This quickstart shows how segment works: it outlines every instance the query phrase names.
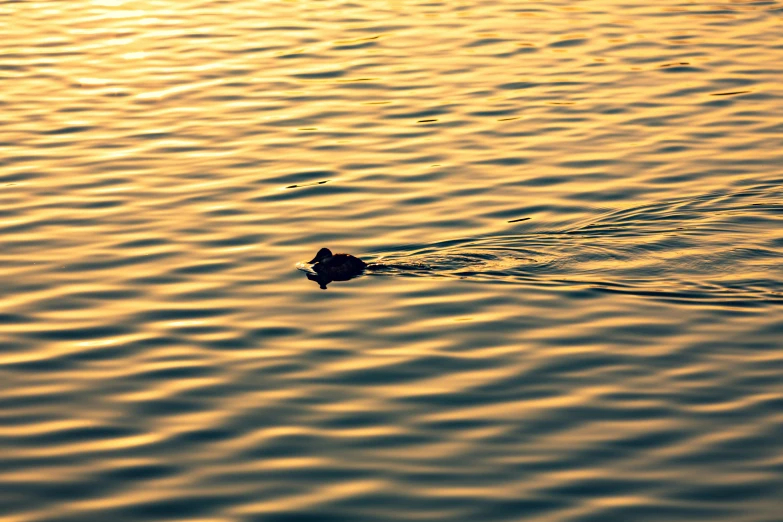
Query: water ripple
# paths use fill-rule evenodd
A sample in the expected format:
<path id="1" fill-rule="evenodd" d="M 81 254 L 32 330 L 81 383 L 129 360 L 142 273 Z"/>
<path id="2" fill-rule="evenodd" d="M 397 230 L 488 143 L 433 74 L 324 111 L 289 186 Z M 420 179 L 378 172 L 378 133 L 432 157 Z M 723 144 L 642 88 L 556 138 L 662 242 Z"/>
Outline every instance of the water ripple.
<path id="1" fill-rule="evenodd" d="M 719 520 L 766 522 L 779 519 L 783 218 L 778 1 L 737 1 L 720 4 L 595 2 L 357 3 L 179 1 L 0 2 L 3 125 L 0 129 L 0 453 L 0 517 L 27 522 L 105 520 L 337 521 L 366 520 Z M 293 267 L 324 245 L 388 265 L 322 291 Z"/>

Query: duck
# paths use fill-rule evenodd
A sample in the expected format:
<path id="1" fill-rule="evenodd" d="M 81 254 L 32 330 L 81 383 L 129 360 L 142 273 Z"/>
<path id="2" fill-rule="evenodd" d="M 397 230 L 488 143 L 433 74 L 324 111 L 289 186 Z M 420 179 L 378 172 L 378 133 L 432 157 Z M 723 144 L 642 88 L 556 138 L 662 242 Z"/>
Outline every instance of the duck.
<path id="1" fill-rule="evenodd" d="M 330 280 L 346 280 L 361 274 L 368 265 L 368 264 L 353 255 L 342 253 L 333 254 L 329 248 L 321 248 L 310 262 L 312 270 L 319 275 Z"/>

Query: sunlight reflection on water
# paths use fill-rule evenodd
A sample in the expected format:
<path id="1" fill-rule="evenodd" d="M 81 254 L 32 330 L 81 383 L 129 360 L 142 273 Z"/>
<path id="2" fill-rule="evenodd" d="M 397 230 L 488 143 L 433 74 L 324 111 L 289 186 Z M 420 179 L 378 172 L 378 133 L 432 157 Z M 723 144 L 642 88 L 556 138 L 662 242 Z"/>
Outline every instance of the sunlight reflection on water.
<path id="1" fill-rule="evenodd" d="M 779 47 L 781 2 L 631 4 L 621 1 L 450 4 L 409 1 L 256 2 L 80 0 L 0 3 L 0 72 L 4 123 L 0 128 L 0 262 L 4 290 L 0 298 L 0 516 L 22 521 L 145 520 L 338 521 L 359 520 L 719 520 L 768 522 L 779 517 L 783 271 L 782 124 Z M 296 267 L 324 245 L 385 266 L 321 290 Z"/>

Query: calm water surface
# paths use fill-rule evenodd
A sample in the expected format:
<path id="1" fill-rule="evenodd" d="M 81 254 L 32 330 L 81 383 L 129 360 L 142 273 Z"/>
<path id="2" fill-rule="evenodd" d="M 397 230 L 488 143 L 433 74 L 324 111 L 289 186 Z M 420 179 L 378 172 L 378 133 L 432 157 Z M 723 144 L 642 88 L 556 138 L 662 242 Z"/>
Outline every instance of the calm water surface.
<path id="1" fill-rule="evenodd" d="M 421 1 L 73 0 L 0 3 L 0 519 L 17 522 L 186 520 L 191 521 L 778 521 L 783 511 L 783 93 L 781 1 Z M 323 246 L 404 267 L 320 288 L 294 267 Z"/>

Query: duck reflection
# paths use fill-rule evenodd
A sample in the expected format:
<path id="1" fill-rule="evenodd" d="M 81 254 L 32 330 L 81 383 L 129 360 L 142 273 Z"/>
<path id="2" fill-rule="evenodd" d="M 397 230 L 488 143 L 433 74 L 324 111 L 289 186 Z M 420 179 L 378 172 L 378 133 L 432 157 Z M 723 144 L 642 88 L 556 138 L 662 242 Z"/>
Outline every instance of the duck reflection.
<path id="1" fill-rule="evenodd" d="M 334 281 L 346 281 L 356 276 L 335 279 L 325 276 L 318 274 L 314 274 L 306 273 L 306 278 L 317 283 L 318 283 L 321 289 L 326 290 L 328 285 Z"/>

